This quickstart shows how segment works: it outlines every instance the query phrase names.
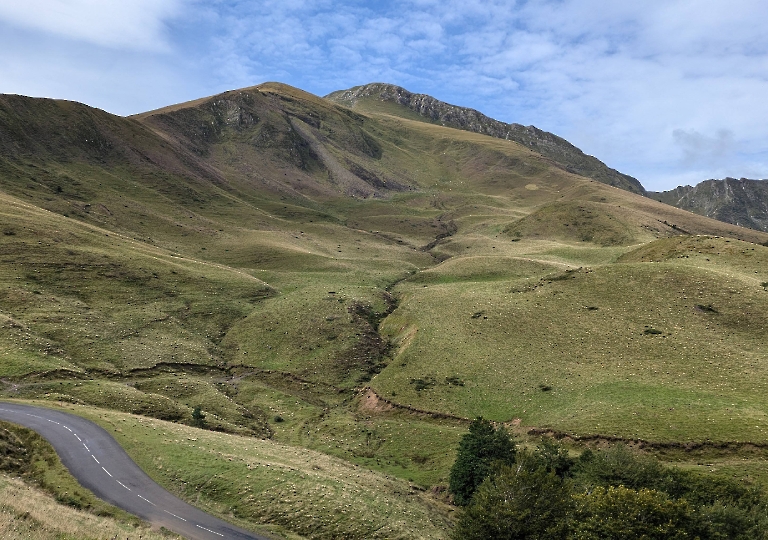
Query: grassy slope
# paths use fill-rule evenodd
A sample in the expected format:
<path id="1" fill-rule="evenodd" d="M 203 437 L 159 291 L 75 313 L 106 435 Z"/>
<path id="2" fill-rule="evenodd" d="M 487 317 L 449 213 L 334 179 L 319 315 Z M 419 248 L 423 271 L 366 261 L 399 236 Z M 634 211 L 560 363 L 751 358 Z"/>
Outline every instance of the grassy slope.
<path id="1" fill-rule="evenodd" d="M 169 533 L 156 532 L 145 526 L 138 527 L 117 521 L 112 518 L 98 516 L 59 504 L 54 498 L 38 489 L 29 486 L 16 478 L 0 475 L 0 535 L 6 540 L 19 540 L 33 538 L 40 540 L 83 539 L 116 538 L 131 540 L 166 540 L 178 537 Z"/>
<path id="2" fill-rule="evenodd" d="M 153 477 L 174 493 L 208 511 L 246 526 L 262 523 L 271 525 L 274 532 L 291 531 L 307 538 L 443 538 L 449 523 L 450 507 L 435 500 L 419 488 L 404 481 L 379 474 L 322 453 L 261 439 L 218 433 L 140 416 L 106 411 L 89 407 L 70 405 L 66 409 L 101 424 L 120 442 L 132 458 Z"/>
<path id="3" fill-rule="evenodd" d="M 106 154 L 59 150 L 66 140 L 49 140 L 44 129 L 34 132 L 48 144 L 27 152 L 5 151 L 0 208 L 0 278 L 1 370 L 6 396 L 68 401 L 190 424 L 192 408 L 202 405 L 209 427 L 235 434 L 269 436 L 277 443 L 318 451 L 374 471 L 417 483 L 423 487 L 444 484 L 464 424 L 460 419 L 434 418 L 391 407 L 399 405 L 465 417 L 478 415 L 576 434 L 614 435 L 660 441 L 712 440 L 765 442 L 764 355 L 766 302 L 764 260 L 766 235 L 710 220 L 570 174 L 515 143 L 380 113 L 365 117 L 280 85 L 266 85 L 143 115 L 126 123 L 89 110 L 96 131 L 114 143 Z M 379 403 L 358 391 L 368 385 L 393 404 Z M 363 534 L 354 520 L 348 520 L 347 536 Z M 745 240 L 682 237 L 682 233 L 721 236 Z M 342 522 L 328 513 L 333 530 L 343 530 Z M 59 192 L 51 179 L 71 179 Z M 253 514 L 258 520 L 283 518 Z M 284 526 L 299 531 L 298 520 Z"/>
<path id="4" fill-rule="evenodd" d="M 622 256 L 617 264 L 588 264 L 573 258 L 568 267 L 531 261 L 522 244 L 520 256 L 508 258 L 508 274 L 485 279 L 454 271 L 459 262 L 452 260 L 442 275 L 439 267 L 429 271 L 430 278 L 399 285 L 404 297 L 401 307 L 388 318 L 384 328 L 400 346 L 394 361 L 371 382 L 377 392 L 421 409 L 444 411 L 464 417 L 484 416 L 501 422 L 521 418 L 523 423 L 582 435 L 596 433 L 658 441 L 693 440 L 766 441 L 765 365 L 768 295 L 761 283 L 768 253 L 768 248 L 740 242 L 702 237 L 679 241 L 658 241 Z M 644 251 L 659 253 L 665 262 L 639 262 Z M 434 381 L 434 386 L 419 391 L 413 381 L 419 379 Z M 463 387 L 445 381 L 449 376 L 463 380 Z M 536 254 L 540 260 L 558 252 L 550 250 Z M 734 254 L 717 256 L 728 248 Z"/>

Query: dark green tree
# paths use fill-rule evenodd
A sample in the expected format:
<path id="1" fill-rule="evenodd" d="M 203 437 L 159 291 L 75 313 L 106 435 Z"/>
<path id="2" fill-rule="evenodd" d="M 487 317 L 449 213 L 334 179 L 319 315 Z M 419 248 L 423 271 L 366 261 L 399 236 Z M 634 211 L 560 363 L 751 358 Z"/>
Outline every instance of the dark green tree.
<path id="1" fill-rule="evenodd" d="M 193 409 L 192 416 L 192 422 L 194 426 L 201 428 L 205 426 L 205 419 L 206 415 L 201 411 L 201 406 L 197 406 Z"/>
<path id="2" fill-rule="evenodd" d="M 547 471 L 551 471 L 563 478 L 570 476 L 571 471 L 576 461 L 570 457 L 567 450 L 556 442 L 548 438 L 543 438 L 535 452 L 534 457 Z"/>
<path id="3" fill-rule="evenodd" d="M 480 485 L 470 503 L 461 515 L 451 536 L 457 540 L 529 540 L 562 539 L 568 536 L 569 518 L 573 504 L 569 481 L 557 476 L 554 471 L 540 466 L 531 468 L 538 460 L 525 456 L 512 466 L 502 465 Z"/>
<path id="4" fill-rule="evenodd" d="M 611 539 L 634 540 L 681 540 L 693 538 L 688 532 L 691 525 L 691 508 L 685 499 L 675 500 L 660 492 L 646 489 L 634 490 L 622 486 L 605 488 L 597 487 L 590 493 L 576 497 L 579 505 L 579 515 L 575 522 L 573 534 L 574 540 L 600 540 Z"/>
<path id="5" fill-rule="evenodd" d="M 497 429 L 488 421 L 479 417 L 470 424 L 468 433 L 463 436 L 460 442 L 456 460 L 450 472 L 449 481 L 449 491 L 453 494 L 455 503 L 462 506 L 468 505 L 478 487 L 492 471 L 496 464 L 513 464 L 515 459 L 515 446 L 508 433 L 503 427 Z"/>

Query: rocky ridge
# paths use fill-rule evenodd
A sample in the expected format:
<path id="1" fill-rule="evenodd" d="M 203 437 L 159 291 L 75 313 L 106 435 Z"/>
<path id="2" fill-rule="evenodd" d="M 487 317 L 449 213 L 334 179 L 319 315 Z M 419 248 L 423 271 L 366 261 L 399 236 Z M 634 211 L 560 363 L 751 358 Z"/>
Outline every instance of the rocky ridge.
<path id="1" fill-rule="evenodd" d="M 431 122 L 445 126 L 517 142 L 551 159 L 569 172 L 590 178 L 609 185 L 621 188 L 634 193 L 645 194 L 646 191 L 638 180 L 609 167 L 595 157 L 586 154 L 564 139 L 555 135 L 532 126 L 525 126 L 515 123 L 505 123 L 489 117 L 476 110 L 449 104 L 428 95 L 413 93 L 396 85 L 381 83 L 373 83 L 335 92 L 324 97 L 327 99 L 354 108 L 372 99 L 397 104 L 410 110 Z"/>
<path id="2" fill-rule="evenodd" d="M 661 192 L 649 192 L 648 196 L 661 202 L 702 215 L 732 224 L 763 231 L 768 231 L 768 180 L 762 180 L 726 178 L 720 180 L 710 179 L 693 186 L 680 186 L 672 190 Z"/>

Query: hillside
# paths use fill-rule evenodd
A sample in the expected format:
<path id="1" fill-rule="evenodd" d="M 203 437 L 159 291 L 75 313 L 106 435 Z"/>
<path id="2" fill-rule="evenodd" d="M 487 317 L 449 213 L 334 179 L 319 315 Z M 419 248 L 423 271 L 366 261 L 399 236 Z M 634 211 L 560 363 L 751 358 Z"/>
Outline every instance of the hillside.
<path id="1" fill-rule="evenodd" d="M 331 93 L 325 98 L 364 112 L 386 112 L 399 116 L 404 115 L 409 118 L 418 118 L 437 124 L 514 141 L 547 157 L 569 172 L 595 179 L 600 182 L 644 195 L 645 190 L 638 180 L 608 167 L 595 157 L 587 155 L 564 139 L 534 126 L 525 126 L 515 123 L 505 123 L 491 118 L 475 110 L 446 103 L 425 94 L 415 94 L 395 85 L 375 83 Z"/>
<path id="2" fill-rule="evenodd" d="M 229 515 L 236 478 L 239 524 L 274 525 L 287 534 L 318 538 L 389 538 L 440 537 L 450 527 L 452 511 L 441 493 L 467 420 L 480 415 L 511 426 L 521 435 L 549 432 L 592 440 L 633 440 L 659 452 L 687 444 L 701 445 L 720 473 L 760 480 L 767 477 L 761 455 L 742 452 L 768 445 L 764 358 L 768 327 L 768 235 L 691 213 L 571 172 L 553 158 L 517 142 L 429 122 L 385 108 L 348 107 L 281 84 L 267 83 L 123 119 L 78 103 L 0 96 L 0 377 L 3 397 L 66 404 L 124 437 L 130 453 L 173 492 Z M 270 500 L 285 500 L 297 491 L 317 494 L 301 511 L 266 512 Z M 251 448 L 279 470 L 254 465 L 243 479 L 241 448 Z M 363 493 L 374 518 L 348 510 L 350 493 Z M 195 407 L 204 411 L 206 432 L 192 427 Z M 386 509 L 408 506 L 411 513 L 395 521 Z M 182 481 L 187 458 L 196 483 Z M 692 468 L 704 458 L 675 455 Z M 184 450 L 163 441 L 197 441 Z M 335 486 L 324 500 L 320 495 L 331 476 Z M 204 476 L 201 463 L 221 476 Z"/>
<path id="3" fill-rule="evenodd" d="M 648 192 L 651 198 L 698 214 L 741 226 L 768 232 L 768 180 L 758 180 L 726 178 L 722 180 L 708 180 L 693 186 L 681 186 L 669 191 L 661 192 Z"/>

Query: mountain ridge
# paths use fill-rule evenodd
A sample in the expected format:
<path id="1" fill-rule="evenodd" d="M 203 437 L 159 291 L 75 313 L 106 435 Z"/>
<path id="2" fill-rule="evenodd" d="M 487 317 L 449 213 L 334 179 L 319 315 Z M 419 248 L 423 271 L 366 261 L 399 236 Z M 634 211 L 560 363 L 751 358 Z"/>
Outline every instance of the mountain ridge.
<path id="1" fill-rule="evenodd" d="M 325 99 L 348 105 L 354 109 L 359 103 L 371 98 L 400 105 L 433 122 L 446 126 L 488 135 L 492 137 L 515 141 L 562 164 L 564 169 L 634 193 L 645 194 L 646 190 L 638 180 L 609 167 L 595 157 L 586 154 L 563 138 L 535 127 L 512 123 L 507 123 L 491 118 L 476 110 L 446 103 L 426 94 L 413 93 L 399 86 L 387 83 L 372 83 L 343 90 L 336 91 L 326 95 Z"/>
<path id="2" fill-rule="evenodd" d="M 692 186 L 679 186 L 671 190 L 660 192 L 649 192 L 648 196 L 654 199 L 676 207 L 725 222 L 762 231 L 768 231 L 768 180 L 758 180 L 743 178 L 739 179 L 728 177 L 724 179 L 709 179 Z"/>

